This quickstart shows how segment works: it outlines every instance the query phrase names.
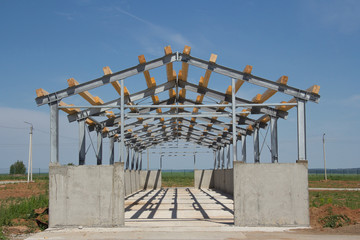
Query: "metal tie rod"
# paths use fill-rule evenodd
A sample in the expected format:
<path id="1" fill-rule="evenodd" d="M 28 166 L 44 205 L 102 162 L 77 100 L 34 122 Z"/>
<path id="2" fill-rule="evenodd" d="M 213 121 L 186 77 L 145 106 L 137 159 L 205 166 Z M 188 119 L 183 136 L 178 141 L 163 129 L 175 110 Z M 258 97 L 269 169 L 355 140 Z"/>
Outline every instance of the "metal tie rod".
<path id="1" fill-rule="evenodd" d="M 200 105 L 193 104 L 189 105 L 125 105 L 124 108 L 191 108 L 195 107 L 199 108 L 210 107 L 230 107 L 233 105 L 229 104 L 216 104 Z M 270 106 L 296 106 L 299 104 L 295 103 L 265 103 L 259 104 L 253 103 L 255 104 L 236 104 L 236 107 L 251 107 Z M 102 105 L 98 105 L 96 106 L 58 106 L 59 109 L 74 108 L 89 108 L 87 109 L 105 108 L 109 107 L 110 108 L 118 108 L 121 106 L 119 105 L 114 105 L 110 106 Z"/>

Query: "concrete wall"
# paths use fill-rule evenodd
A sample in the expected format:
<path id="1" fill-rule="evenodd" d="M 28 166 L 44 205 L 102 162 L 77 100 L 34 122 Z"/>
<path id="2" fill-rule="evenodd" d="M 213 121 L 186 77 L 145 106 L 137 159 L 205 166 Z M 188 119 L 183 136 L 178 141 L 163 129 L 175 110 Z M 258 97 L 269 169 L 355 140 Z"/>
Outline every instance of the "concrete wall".
<path id="1" fill-rule="evenodd" d="M 133 193 L 143 189 L 152 189 L 161 188 L 161 170 L 147 171 L 126 170 L 124 174 L 125 190 L 125 196 L 127 196 Z"/>
<path id="2" fill-rule="evenodd" d="M 161 188 L 162 182 L 162 177 L 161 170 L 156 170 L 150 171 L 152 170 L 146 171 L 146 170 L 144 171 L 140 171 L 140 179 L 139 177 L 140 187 L 142 189 L 154 189 Z"/>
<path id="3" fill-rule="evenodd" d="M 116 163 L 113 165 L 109 165 L 89 166 L 85 165 L 79 166 L 61 166 L 57 164 L 50 164 L 49 169 L 49 227 L 75 226 L 104 227 L 124 226 L 124 172 L 123 163 Z"/>
<path id="4" fill-rule="evenodd" d="M 233 169 L 220 169 L 218 170 L 214 170 L 213 176 L 214 184 L 214 188 L 228 194 L 233 195 L 233 188 L 234 186 L 233 181 L 234 183 L 233 174 Z"/>
<path id="5" fill-rule="evenodd" d="M 306 163 L 263 164 L 261 163 L 253 164 L 249 164 L 238 162 L 234 162 L 234 202 L 235 226 L 309 226 L 308 172 Z"/>
<path id="6" fill-rule="evenodd" d="M 213 174 L 214 170 L 194 170 L 194 188 L 200 188 L 209 189 L 214 187 L 214 183 Z"/>

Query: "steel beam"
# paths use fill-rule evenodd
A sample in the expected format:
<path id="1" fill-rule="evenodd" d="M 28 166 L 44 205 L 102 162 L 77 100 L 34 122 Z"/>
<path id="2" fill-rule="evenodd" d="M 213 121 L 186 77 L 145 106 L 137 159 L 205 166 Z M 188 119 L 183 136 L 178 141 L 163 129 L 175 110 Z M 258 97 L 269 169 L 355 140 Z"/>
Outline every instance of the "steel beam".
<path id="1" fill-rule="evenodd" d="M 187 90 L 197 93 L 204 94 L 205 96 L 220 100 L 221 101 L 225 101 L 233 103 L 232 102 L 232 97 L 223 93 L 208 88 L 200 87 L 192 83 L 179 80 L 179 86 Z M 270 116 L 278 117 L 286 119 L 288 114 L 287 112 L 281 111 L 274 108 L 264 106 L 260 106 L 258 107 L 252 107 L 251 113 L 254 114 L 266 114 Z M 254 104 L 254 103 L 248 100 L 243 99 L 236 97 L 236 104 Z"/>
<path id="2" fill-rule="evenodd" d="M 60 100 L 61 99 L 78 94 L 79 93 L 93 89 L 122 79 L 136 75 L 145 71 L 149 71 L 150 70 L 167 64 L 173 62 L 177 60 L 177 53 L 173 53 L 162 57 L 124 70 L 95 79 L 78 85 L 73 87 L 64 89 L 57 92 L 51 93 L 48 95 L 42 97 L 38 97 L 35 99 L 38 106 Z"/>
<path id="3" fill-rule="evenodd" d="M 299 89 L 295 88 L 262 78 L 249 74 L 244 73 L 240 71 L 228 68 L 211 62 L 196 58 L 192 56 L 180 53 L 179 52 L 179 57 L 178 61 L 181 61 L 197 67 L 212 71 L 231 78 L 238 79 L 260 86 L 290 95 L 300 99 L 313 101 L 315 102 L 319 102 L 320 95 L 316 94 Z"/>
<path id="4" fill-rule="evenodd" d="M 298 145 L 298 160 L 307 160 L 306 138 L 306 113 L 305 106 L 306 102 L 304 100 L 298 99 L 297 114 L 297 125 Z"/>
<path id="5" fill-rule="evenodd" d="M 109 143 L 110 151 L 109 164 L 112 165 L 114 164 L 114 143 L 115 139 L 113 138 L 114 137 L 110 138 L 110 145 Z"/>
<path id="6" fill-rule="evenodd" d="M 86 140 L 85 129 L 86 131 L 85 121 L 80 121 L 78 122 L 79 132 L 79 165 L 84 165 L 85 163 L 86 147 L 86 143 L 85 138 Z"/>
<path id="7" fill-rule="evenodd" d="M 56 101 L 50 104 L 50 153 L 50 162 L 53 163 L 59 163 L 59 119 L 58 106 L 58 102 Z"/>
<path id="8" fill-rule="evenodd" d="M 236 161 L 237 151 L 237 139 L 236 134 L 237 136 L 236 121 L 236 108 L 235 104 L 236 100 L 235 81 L 234 77 L 233 79 L 232 77 L 232 137 L 233 155 L 233 161 Z"/>
<path id="9" fill-rule="evenodd" d="M 277 118 L 271 117 L 270 119 L 270 123 L 271 141 L 271 159 L 272 163 L 278 163 L 278 139 L 277 122 Z"/>
<path id="10" fill-rule="evenodd" d="M 125 107 L 124 109 L 125 104 L 124 87 L 121 87 L 121 92 L 120 101 L 121 105 L 120 109 L 121 113 L 121 125 L 120 134 L 121 142 L 120 146 L 121 158 L 121 162 L 124 162 L 125 156 L 125 145 L 124 141 L 125 141 L 124 137 L 125 131 L 124 133 L 125 117 Z M 120 85 L 123 86 L 124 86 L 124 79 L 121 79 L 120 81 Z"/>
<path id="11" fill-rule="evenodd" d="M 242 151 L 242 156 L 241 161 L 244 163 L 246 163 L 247 159 L 246 148 L 246 135 L 241 135 Z"/>
<path id="12" fill-rule="evenodd" d="M 259 142 L 259 128 L 255 127 L 254 130 L 253 137 L 254 153 L 254 162 L 256 163 L 260 163 L 260 159 Z"/>
<path id="13" fill-rule="evenodd" d="M 98 129 L 97 134 L 97 150 L 96 154 L 97 160 L 97 165 L 102 165 L 102 155 L 103 141 L 101 129 Z"/>

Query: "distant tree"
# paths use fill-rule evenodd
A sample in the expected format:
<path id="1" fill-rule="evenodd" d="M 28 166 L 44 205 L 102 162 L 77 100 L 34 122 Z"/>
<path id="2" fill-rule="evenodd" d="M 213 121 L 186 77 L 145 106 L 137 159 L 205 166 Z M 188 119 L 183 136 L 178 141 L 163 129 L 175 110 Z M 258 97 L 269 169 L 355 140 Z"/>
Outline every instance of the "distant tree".
<path id="1" fill-rule="evenodd" d="M 18 160 L 19 161 L 17 161 L 13 164 L 11 165 L 10 170 L 10 174 L 25 174 L 26 170 L 26 168 L 23 162 Z"/>
<path id="2" fill-rule="evenodd" d="M 66 165 L 71 166 L 76 166 L 72 163 L 69 163 Z"/>

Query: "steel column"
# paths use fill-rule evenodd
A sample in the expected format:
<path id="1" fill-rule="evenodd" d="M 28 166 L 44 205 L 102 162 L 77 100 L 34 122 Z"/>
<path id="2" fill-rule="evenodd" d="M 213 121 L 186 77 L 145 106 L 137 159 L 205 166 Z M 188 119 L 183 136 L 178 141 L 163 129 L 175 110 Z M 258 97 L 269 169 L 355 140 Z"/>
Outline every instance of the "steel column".
<path id="1" fill-rule="evenodd" d="M 121 90 L 121 105 L 120 109 L 121 113 L 121 127 L 120 132 L 121 136 L 121 142 L 120 146 L 121 158 L 120 158 L 123 163 L 125 160 L 125 145 L 124 130 L 125 112 L 124 104 L 125 106 L 124 99 L 124 79 L 122 79 L 120 80 Z"/>
<path id="2" fill-rule="evenodd" d="M 149 170 L 149 150 L 147 147 L 146 151 L 147 149 L 147 170 Z"/>
<path id="3" fill-rule="evenodd" d="M 225 152 L 226 148 L 225 150 L 226 146 L 225 145 L 222 149 L 222 158 L 221 169 L 224 169 L 225 165 Z"/>
<path id="4" fill-rule="evenodd" d="M 237 146 L 236 129 L 236 99 L 235 84 L 235 80 L 236 79 L 232 78 L 232 134 L 233 156 L 233 161 L 236 161 L 237 155 Z"/>
<path id="5" fill-rule="evenodd" d="M 110 146 L 109 144 L 110 148 L 110 153 L 109 164 L 112 165 L 114 164 L 114 141 L 115 141 L 114 137 L 111 137 L 110 140 Z"/>
<path id="6" fill-rule="evenodd" d="M 221 147 L 218 151 L 218 160 L 217 169 L 220 169 L 221 155 Z"/>
<path id="7" fill-rule="evenodd" d="M 135 154 L 136 164 L 135 167 L 136 165 L 136 170 L 139 170 L 139 152 L 137 151 L 135 151 Z"/>
<path id="8" fill-rule="evenodd" d="M 246 135 L 241 135 L 242 151 L 242 159 L 241 161 L 245 163 L 246 163 L 247 159 L 246 148 Z"/>
<path id="9" fill-rule="evenodd" d="M 98 129 L 97 134 L 97 165 L 102 165 L 102 154 L 103 142 L 102 133 L 100 129 Z"/>
<path id="10" fill-rule="evenodd" d="M 126 168 L 124 169 L 129 170 L 130 164 L 130 149 L 128 146 L 126 149 Z"/>
<path id="11" fill-rule="evenodd" d="M 228 159 L 227 163 L 227 167 L 226 167 L 228 170 L 231 164 L 231 158 L 230 149 L 231 149 L 230 145 L 228 145 L 227 150 L 228 150 L 227 153 L 227 159 Z"/>
<path id="12" fill-rule="evenodd" d="M 306 118 L 305 105 L 306 101 L 299 99 L 297 99 L 298 104 L 297 109 L 297 124 L 298 144 L 298 160 L 307 160 L 306 145 Z"/>
<path id="13" fill-rule="evenodd" d="M 78 122 L 79 128 L 79 165 L 84 165 L 85 163 L 86 147 L 86 143 L 85 138 L 86 140 L 85 129 L 85 122 L 86 121 L 82 120 Z"/>
<path id="14" fill-rule="evenodd" d="M 259 128 L 257 127 L 254 128 L 253 136 L 254 154 L 254 162 L 256 163 L 260 163 L 260 159 L 259 144 Z"/>
<path id="15" fill-rule="evenodd" d="M 271 159 L 272 163 L 278 163 L 278 139 L 277 122 L 278 118 L 271 117 L 270 120 L 271 141 Z"/>
<path id="16" fill-rule="evenodd" d="M 142 170 L 142 166 L 143 156 L 142 152 L 140 152 L 140 165 L 139 170 Z"/>
<path id="17" fill-rule="evenodd" d="M 216 168 L 216 151 L 213 151 L 214 161 L 214 171 Z"/>
<path id="18" fill-rule="evenodd" d="M 131 149 L 131 160 L 132 158 L 131 163 L 131 170 L 134 170 L 135 166 L 135 150 L 133 149 Z"/>
<path id="19" fill-rule="evenodd" d="M 195 152 L 193 156 L 194 158 L 194 171 L 196 168 L 196 156 Z"/>
<path id="20" fill-rule="evenodd" d="M 59 118 L 58 107 L 58 103 L 57 101 L 50 104 L 50 162 L 53 163 L 58 163 L 59 161 Z"/>

